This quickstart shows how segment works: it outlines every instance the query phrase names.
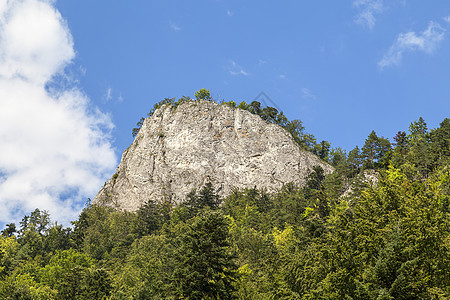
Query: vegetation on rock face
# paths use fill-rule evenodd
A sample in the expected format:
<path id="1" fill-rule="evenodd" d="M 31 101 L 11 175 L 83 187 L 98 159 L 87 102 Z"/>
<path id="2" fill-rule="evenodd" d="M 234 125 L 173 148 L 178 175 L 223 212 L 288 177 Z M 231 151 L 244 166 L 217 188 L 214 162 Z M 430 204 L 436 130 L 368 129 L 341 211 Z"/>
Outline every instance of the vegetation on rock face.
<path id="1" fill-rule="evenodd" d="M 197 100 L 205 100 L 212 101 L 213 99 L 209 91 L 203 88 L 204 89 L 201 89 L 195 93 L 195 96 Z"/>
<path id="2" fill-rule="evenodd" d="M 51 223 L 47 212 L 37 209 L 23 218 L 18 227 L 12 223 L 7 225 L 0 238 L 0 299 L 450 299 L 450 119 L 445 119 L 438 128 L 429 130 L 424 120 L 420 119 L 411 124 L 408 132 L 399 132 L 394 138 L 394 144 L 372 131 L 362 145 L 348 152 L 321 143 L 319 155 L 336 167 L 336 172 L 326 175 L 319 166 L 312 170 L 304 187 L 287 184 L 274 194 L 251 188 L 235 191 L 223 200 L 218 197 L 210 183 L 186 195 L 186 201 L 179 205 L 150 198 L 135 214 L 88 204 L 70 229 Z M 301 121 L 286 122 L 301 142 L 308 144 Z M 367 170 L 377 175 L 377 185 L 366 183 Z M 266 112 L 268 122 L 281 121 L 280 113 Z M 167 102 L 175 107 L 176 101 Z"/>
<path id="3" fill-rule="evenodd" d="M 227 102 L 223 101 L 219 104 L 229 106 L 235 108 L 246 110 L 253 114 L 258 115 L 267 122 L 279 125 L 289 132 L 302 149 L 309 151 L 315 154 L 325 161 L 329 161 L 333 159 L 331 149 L 331 144 L 327 141 L 322 141 L 318 143 L 313 135 L 306 132 L 302 120 L 295 120 L 289 121 L 284 114 L 273 107 L 262 107 L 260 102 L 256 101 L 252 101 L 249 105 L 243 100 L 238 106 L 234 101 Z M 184 96 L 177 100 L 174 98 L 166 98 L 155 104 L 147 115 L 150 117 L 159 108 L 167 104 L 175 108 L 182 103 L 188 101 L 196 101 L 188 97 Z M 209 91 L 205 89 L 201 89 L 195 93 L 196 100 L 203 100 L 214 101 Z M 143 124 L 145 118 L 141 118 L 132 131 L 133 138 L 136 136 Z"/>
<path id="4" fill-rule="evenodd" d="M 147 115 L 149 118 L 153 115 L 155 111 L 164 105 L 169 105 L 173 108 L 175 108 L 182 103 L 188 101 L 193 101 L 191 98 L 184 96 L 177 100 L 174 98 L 166 98 L 159 102 L 154 105 Z M 142 126 L 145 119 L 143 116 L 136 125 L 137 127 L 133 128 L 132 131 L 132 136 L 135 137 L 139 131 Z"/>

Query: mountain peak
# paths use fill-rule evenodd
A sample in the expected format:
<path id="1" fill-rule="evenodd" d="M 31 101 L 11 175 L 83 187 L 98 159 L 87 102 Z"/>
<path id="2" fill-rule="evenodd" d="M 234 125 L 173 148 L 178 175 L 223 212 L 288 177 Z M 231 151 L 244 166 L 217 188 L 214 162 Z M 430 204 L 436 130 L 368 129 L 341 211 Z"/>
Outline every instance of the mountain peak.
<path id="1" fill-rule="evenodd" d="M 93 203 L 111 206 L 131 211 L 137 210 L 148 198 L 160 201 L 171 199 L 179 204 L 191 190 L 211 182 L 219 195 L 226 196 L 235 188 L 254 187 L 270 191 L 278 189 L 284 184 L 291 182 L 302 186 L 313 166 L 320 165 L 327 174 L 334 169 L 311 153 L 301 149 L 288 132 L 280 126 L 270 123 L 247 111 L 209 101 L 198 100 L 183 102 L 177 106 L 163 105 L 144 121 L 132 145 L 124 152 L 116 172 L 95 197 Z"/>

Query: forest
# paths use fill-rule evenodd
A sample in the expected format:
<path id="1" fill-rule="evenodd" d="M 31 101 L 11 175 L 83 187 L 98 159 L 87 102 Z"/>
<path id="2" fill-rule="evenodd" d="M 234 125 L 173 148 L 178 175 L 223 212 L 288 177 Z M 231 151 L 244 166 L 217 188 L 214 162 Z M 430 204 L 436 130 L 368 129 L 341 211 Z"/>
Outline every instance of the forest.
<path id="1" fill-rule="evenodd" d="M 0 234 L 0 299 L 443 299 L 450 299 L 450 119 L 443 120 L 438 128 L 430 129 L 422 118 L 411 122 L 408 132 L 399 131 L 391 141 L 372 131 L 361 145 L 347 152 L 339 147 L 333 148 L 328 141 L 317 142 L 312 134 L 308 134 L 300 120 L 288 121 L 283 113 L 254 101 L 249 104 L 230 101 L 221 104 L 245 109 L 285 128 L 303 149 L 314 153 L 334 167 L 336 172 L 326 175 L 320 167 L 315 167 L 308 176 L 306 185 L 301 187 L 288 183 L 275 193 L 254 189 L 235 190 L 223 200 L 216 195 L 212 184 L 208 183 L 190 192 L 183 203 L 176 204 L 167 199 L 150 199 L 135 213 L 94 205 L 88 200 L 78 219 L 68 228 L 52 221 L 47 211 L 38 208 L 24 217 L 19 224 L 9 223 Z M 163 104 L 177 105 L 182 100 L 164 99 L 149 114 Z M 138 133 L 142 120 L 133 131 L 133 136 Z M 209 93 L 195 95 L 203 100 Z"/>

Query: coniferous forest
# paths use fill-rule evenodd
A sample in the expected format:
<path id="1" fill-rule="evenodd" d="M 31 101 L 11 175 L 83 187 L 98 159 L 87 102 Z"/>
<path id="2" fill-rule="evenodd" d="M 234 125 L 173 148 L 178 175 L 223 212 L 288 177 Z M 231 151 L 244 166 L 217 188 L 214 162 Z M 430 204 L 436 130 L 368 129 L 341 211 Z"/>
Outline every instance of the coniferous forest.
<path id="1" fill-rule="evenodd" d="M 314 153 L 334 167 L 336 172 L 326 175 L 320 167 L 315 167 L 308 176 L 306 185 L 301 187 L 286 183 L 279 191 L 270 193 L 254 189 L 236 190 L 224 200 L 218 197 L 212 184 L 208 183 L 186 195 L 186 201 L 178 205 L 167 199 L 150 199 L 135 213 L 94 205 L 88 201 L 78 219 L 73 221 L 71 227 L 65 227 L 51 221 L 49 214 L 39 208 L 24 217 L 19 224 L 7 224 L 0 236 L 0 299 L 443 299 L 450 299 L 450 119 L 443 120 L 438 128 L 429 129 L 422 117 L 411 123 L 408 132 L 399 132 L 390 140 L 371 132 L 361 145 L 347 152 L 325 141 L 317 142 L 312 134 L 307 134 L 301 120 L 290 121 L 274 108 L 266 107 L 255 101 L 249 104 L 230 101 L 221 104 L 245 109 L 285 128 L 303 149 Z M 169 104 L 176 106 L 182 100 L 167 99 L 156 105 Z M 139 126 L 133 130 L 134 136 L 139 130 Z"/>

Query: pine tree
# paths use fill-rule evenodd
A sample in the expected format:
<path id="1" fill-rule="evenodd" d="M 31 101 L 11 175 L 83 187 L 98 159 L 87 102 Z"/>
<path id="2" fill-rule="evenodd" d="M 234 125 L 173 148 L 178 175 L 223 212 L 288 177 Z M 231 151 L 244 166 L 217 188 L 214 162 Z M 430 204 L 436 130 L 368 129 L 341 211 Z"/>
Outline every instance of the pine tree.
<path id="1" fill-rule="evenodd" d="M 177 298 L 198 299 L 233 299 L 233 291 L 235 290 L 233 283 L 237 277 L 237 267 L 233 261 L 233 255 L 230 254 L 228 239 L 228 227 L 227 220 L 221 213 L 207 210 L 200 215 L 191 219 L 188 223 L 188 229 L 179 235 L 179 247 L 175 255 L 175 262 L 174 277 L 176 284 L 176 289 L 175 293 Z"/>

